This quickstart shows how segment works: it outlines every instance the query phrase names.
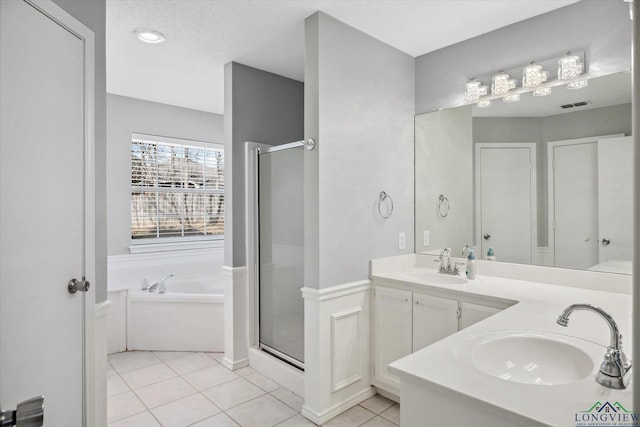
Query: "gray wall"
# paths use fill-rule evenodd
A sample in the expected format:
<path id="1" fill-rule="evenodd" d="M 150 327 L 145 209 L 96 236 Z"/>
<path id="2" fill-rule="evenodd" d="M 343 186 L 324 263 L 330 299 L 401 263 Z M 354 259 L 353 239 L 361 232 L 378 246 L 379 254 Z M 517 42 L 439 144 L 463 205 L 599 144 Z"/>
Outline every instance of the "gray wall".
<path id="1" fill-rule="evenodd" d="M 105 0 L 80 1 L 76 0 L 52 0 L 57 4 L 95 33 L 95 156 L 96 160 L 95 167 L 95 204 L 96 224 L 95 237 L 96 241 L 95 256 L 96 277 L 94 285 L 96 303 L 107 300 L 107 229 L 106 186 L 106 65 L 105 42 L 106 4 Z"/>
<path id="2" fill-rule="evenodd" d="M 413 156 L 414 79 L 415 65 L 414 58 L 342 23 L 319 11 L 306 20 L 305 83 L 308 87 L 305 93 L 305 138 L 315 138 L 318 144 L 315 151 L 305 151 L 305 262 L 312 256 L 317 256 L 316 265 L 305 265 L 305 286 L 323 288 L 368 279 L 370 259 L 414 252 Z M 392 196 L 395 206 L 392 217 L 385 221 L 377 215 L 378 194 L 383 190 Z M 398 232 L 406 232 L 406 250 L 398 250 Z"/>
<path id="3" fill-rule="evenodd" d="M 116 95 L 107 94 L 107 193 L 108 255 L 129 254 L 131 218 L 130 176 L 131 166 L 131 133 L 139 133 L 223 144 L 224 140 L 224 120 L 222 115 L 194 110 Z"/>
<path id="4" fill-rule="evenodd" d="M 225 136 L 225 174 L 232 179 L 225 182 L 225 266 L 234 267 L 246 265 L 245 208 L 245 142 L 249 141 L 275 145 L 279 145 L 303 139 L 304 113 L 304 83 L 233 62 L 225 65 L 225 116 L 224 120 Z"/>
<path id="5" fill-rule="evenodd" d="M 474 194 L 473 179 L 473 147 L 471 105 L 415 116 L 415 178 L 416 184 L 415 193 L 416 215 L 416 252 L 424 252 L 447 247 L 452 249 L 454 256 L 459 256 L 460 249 L 467 245 L 473 245 Z M 449 201 L 450 208 L 446 217 L 439 216 L 438 207 L 440 194 L 444 195 Z M 430 231 L 430 245 L 424 246 L 424 230 Z"/>
<path id="6" fill-rule="evenodd" d="M 613 106 L 567 113 L 544 117 L 518 118 L 493 118 L 479 117 L 473 118 L 473 143 L 492 142 L 537 142 L 536 151 L 537 162 L 538 224 L 538 246 L 547 246 L 548 234 L 547 142 L 561 140 L 620 133 L 631 136 L 631 104 L 623 104 Z"/>
<path id="7" fill-rule="evenodd" d="M 583 0 L 578 3 L 511 25 L 416 58 L 416 113 L 422 113 L 463 104 L 464 85 L 470 78 L 494 74 L 501 68 L 507 69 L 528 63 L 532 60 L 542 60 L 561 55 L 568 50 L 586 50 L 588 72 L 595 74 L 608 74 L 630 68 L 631 28 L 628 3 L 614 0 Z"/>

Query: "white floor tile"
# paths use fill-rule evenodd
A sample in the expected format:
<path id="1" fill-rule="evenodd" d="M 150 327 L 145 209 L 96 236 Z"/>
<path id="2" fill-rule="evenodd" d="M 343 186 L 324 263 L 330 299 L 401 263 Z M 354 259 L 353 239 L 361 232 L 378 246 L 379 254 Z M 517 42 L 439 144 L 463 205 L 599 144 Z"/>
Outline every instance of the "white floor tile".
<path id="1" fill-rule="evenodd" d="M 219 364 L 214 364 L 216 365 L 184 375 L 183 378 L 186 380 L 199 390 L 204 390 L 232 380 L 240 378 L 236 374 Z"/>
<path id="2" fill-rule="evenodd" d="M 172 379 L 166 380 L 152 385 L 146 386 L 136 390 L 135 392 L 143 403 L 149 408 L 153 408 L 173 401 L 179 399 L 188 395 L 196 393 L 195 389 L 181 378 L 177 377 Z"/>
<path id="3" fill-rule="evenodd" d="M 279 400 L 286 404 L 297 411 L 300 412 L 304 403 L 304 399 L 301 397 L 285 388 L 281 387 L 283 388 L 278 389 L 270 394 L 275 397 Z"/>
<path id="4" fill-rule="evenodd" d="M 362 425 L 362 427 L 397 427 L 397 425 L 384 418 L 378 416 Z"/>
<path id="5" fill-rule="evenodd" d="M 256 370 L 248 366 L 243 368 L 242 368 L 232 371 L 236 374 L 240 376 L 244 376 L 258 372 Z"/>
<path id="6" fill-rule="evenodd" d="M 167 361 L 166 363 L 179 374 L 182 375 L 202 369 L 211 366 L 217 365 L 217 362 L 203 353 L 193 353 L 188 355 Z"/>
<path id="7" fill-rule="evenodd" d="M 203 391 L 202 393 L 214 403 L 221 408 L 225 410 L 260 396 L 265 393 L 262 389 L 247 381 L 245 379 L 239 378 L 240 379 L 233 380 Z"/>
<path id="8" fill-rule="evenodd" d="M 116 353 L 108 356 L 108 360 L 112 367 L 119 373 L 122 373 L 163 362 L 151 352 L 141 351 L 132 351 L 130 352 Z"/>
<path id="9" fill-rule="evenodd" d="M 181 351 L 154 351 L 153 353 L 162 360 L 166 362 L 168 361 L 177 359 L 194 353 L 195 352 Z"/>
<path id="10" fill-rule="evenodd" d="M 111 397 L 120 394 L 131 391 L 127 385 L 119 375 L 115 375 L 107 377 L 107 397 Z"/>
<path id="11" fill-rule="evenodd" d="M 192 425 L 191 427 L 241 427 L 236 422 L 224 413 L 222 413 L 217 415 L 197 423 Z"/>
<path id="12" fill-rule="evenodd" d="M 245 378 L 264 390 L 268 392 L 272 392 L 280 387 L 278 384 L 265 376 L 257 372 L 252 374 L 247 375 L 243 378 Z"/>
<path id="13" fill-rule="evenodd" d="M 360 405 L 372 412 L 376 414 L 379 414 L 385 410 L 389 408 L 396 403 L 384 397 L 379 395 L 376 395 L 360 403 Z"/>
<path id="14" fill-rule="evenodd" d="M 361 406 L 356 406 L 348 410 L 335 417 L 323 425 L 325 427 L 348 427 L 359 426 L 363 424 L 373 418 L 376 415 Z"/>
<path id="15" fill-rule="evenodd" d="M 277 425 L 277 427 L 315 427 L 316 425 L 299 414 Z"/>
<path id="16" fill-rule="evenodd" d="M 215 352 L 213 353 L 206 353 L 206 355 L 212 358 L 218 362 L 218 363 L 222 363 L 222 361 L 224 357 L 224 353 L 222 352 Z"/>
<path id="17" fill-rule="evenodd" d="M 177 376 L 176 372 L 163 363 L 153 365 L 127 372 L 121 375 L 124 381 L 134 390 L 149 385 L 163 381 Z"/>
<path id="18" fill-rule="evenodd" d="M 388 409 L 383 412 L 379 415 L 385 418 L 398 425 L 400 424 L 400 408 L 398 404 L 395 404 Z"/>
<path id="19" fill-rule="evenodd" d="M 154 415 L 161 423 L 163 427 L 184 427 L 212 416 L 221 412 L 219 408 L 202 395 L 198 393 L 155 408 L 151 410 Z"/>
<path id="20" fill-rule="evenodd" d="M 150 412 L 146 411 L 136 415 L 108 424 L 108 427 L 162 427 L 153 416 Z"/>
<path id="21" fill-rule="evenodd" d="M 112 376 L 117 375 L 117 373 L 110 364 L 107 364 L 107 377 L 111 377 Z"/>
<path id="22" fill-rule="evenodd" d="M 225 412 L 241 425 L 247 427 L 271 427 L 296 415 L 296 411 L 287 406 L 270 395 L 265 395 L 232 408 Z"/>
<path id="23" fill-rule="evenodd" d="M 128 392 L 107 398 L 107 421 L 110 422 L 116 421 L 147 410 L 143 404 L 133 392 Z"/>

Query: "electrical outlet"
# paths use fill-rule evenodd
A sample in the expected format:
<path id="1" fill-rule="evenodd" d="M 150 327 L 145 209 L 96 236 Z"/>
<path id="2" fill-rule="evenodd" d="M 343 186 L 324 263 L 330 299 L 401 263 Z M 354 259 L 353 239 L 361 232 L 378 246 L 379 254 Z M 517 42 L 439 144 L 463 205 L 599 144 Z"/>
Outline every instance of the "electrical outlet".
<path id="1" fill-rule="evenodd" d="M 428 247 L 430 244 L 430 231 L 428 230 L 424 230 L 423 241 L 423 246 Z"/>
<path id="2" fill-rule="evenodd" d="M 400 232 L 398 236 L 398 244 L 399 250 L 403 250 L 406 249 L 406 236 L 405 232 Z"/>

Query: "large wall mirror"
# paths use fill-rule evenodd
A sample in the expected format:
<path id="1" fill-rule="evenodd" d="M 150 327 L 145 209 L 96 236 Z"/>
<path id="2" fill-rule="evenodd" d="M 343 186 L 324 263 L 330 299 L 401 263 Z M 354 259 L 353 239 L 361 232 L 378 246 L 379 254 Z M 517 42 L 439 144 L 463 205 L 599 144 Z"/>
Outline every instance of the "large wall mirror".
<path id="1" fill-rule="evenodd" d="M 633 151 L 631 139 L 631 76 L 628 71 L 590 79 L 587 87 L 577 90 L 555 87 L 549 96 L 534 97 L 531 93 L 523 94 L 519 103 L 504 103 L 497 99 L 491 108 L 482 109 L 469 105 L 415 116 L 416 253 L 439 254 L 442 248 L 451 248 L 453 255 L 459 256 L 463 247 L 468 244 L 476 249 L 477 258 L 484 259 L 491 246 L 498 261 L 631 274 L 633 220 L 632 215 Z"/>

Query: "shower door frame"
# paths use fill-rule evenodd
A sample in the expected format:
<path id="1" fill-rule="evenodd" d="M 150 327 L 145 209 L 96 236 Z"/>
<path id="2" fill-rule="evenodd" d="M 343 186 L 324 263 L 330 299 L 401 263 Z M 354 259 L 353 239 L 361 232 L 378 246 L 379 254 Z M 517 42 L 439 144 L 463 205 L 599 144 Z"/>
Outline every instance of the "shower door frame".
<path id="1" fill-rule="evenodd" d="M 260 281 L 260 253 L 259 246 L 260 242 L 259 213 L 259 181 L 258 158 L 261 153 L 270 153 L 305 146 L 305 142 L 302 140 L 275 146 L 261 143 L 251 142 L 245 142 L 245 171 L 246 193 L 245 197 L 246 209 L 246 238 L 247 276 L 249 295 L 249 337 L 250 347 L 262 350 L 296 368 L 304 372 L 304 363 L 287 355 L 260 343 L 260 314 L 259 299 L 260 291 L 259 287 Z"/>

